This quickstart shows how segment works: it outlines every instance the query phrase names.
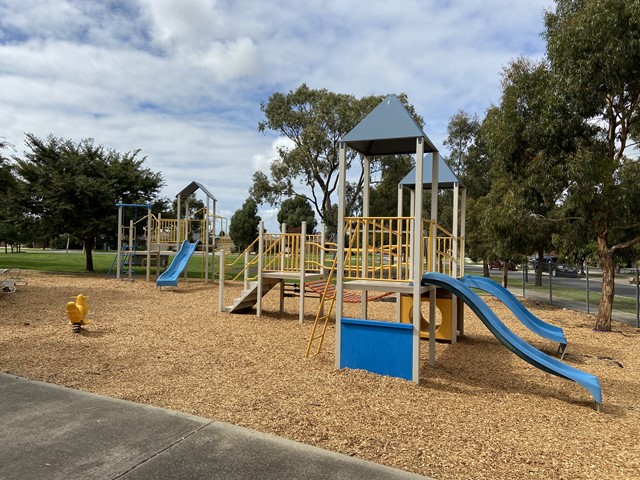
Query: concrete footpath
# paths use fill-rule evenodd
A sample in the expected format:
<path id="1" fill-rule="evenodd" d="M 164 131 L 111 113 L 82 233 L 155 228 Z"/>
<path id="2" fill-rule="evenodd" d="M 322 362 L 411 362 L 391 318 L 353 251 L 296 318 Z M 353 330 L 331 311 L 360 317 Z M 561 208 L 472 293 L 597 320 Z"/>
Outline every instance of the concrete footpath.
<path id="1" fill-rule="evenodd" d="M 181 413 L 92 394 L 0 373 L 0 480 L 57 479 L 121 479 L 132 480 L 165 479 L 346 479 L 352 480 L 415 479 L 424 477 L 231 425 Z"/>

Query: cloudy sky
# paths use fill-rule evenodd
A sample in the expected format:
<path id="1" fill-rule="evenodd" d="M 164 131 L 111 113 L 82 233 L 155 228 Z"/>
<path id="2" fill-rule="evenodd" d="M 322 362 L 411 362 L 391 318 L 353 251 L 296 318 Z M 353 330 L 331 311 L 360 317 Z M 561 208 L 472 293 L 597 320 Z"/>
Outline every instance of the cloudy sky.
<path id="1" fill-rule="evenodd" d="M 24 133 L 78 140 L 91 137 L 99 144 L 125 152 L 140 148 L 149 169 L 161 172 L 167 184 L 161 195 L 172 198 L 193 179 L 203 183 L 218 199 L 218 212 L 230 218 L 246 199 L 254 170 L 267 168 L 278 139 L 275 133 L 259 133 L 256 126 L 263 117 L 259 107 L 273 92 L 288 92 L 306 82 L 310 87 L 362 96 L 404 92 L 425 121 L 425 133 L 446 154 L 442 144 L 450 117 L 460 109 L 483 116 L 489 104 L 499 101 L 501 72 L 508 62 L 521 55 L 538 58 L 544 53 L 542 11 L 553 7 L 553 0 L 333 0 L 315 1 L 269 0 L 0 0 L 0 136 L 12 143 L 20 156 L 24 150 Z M 275 227 L 276 210 L 264 205 L 259 211 L 271 231 Z"/>

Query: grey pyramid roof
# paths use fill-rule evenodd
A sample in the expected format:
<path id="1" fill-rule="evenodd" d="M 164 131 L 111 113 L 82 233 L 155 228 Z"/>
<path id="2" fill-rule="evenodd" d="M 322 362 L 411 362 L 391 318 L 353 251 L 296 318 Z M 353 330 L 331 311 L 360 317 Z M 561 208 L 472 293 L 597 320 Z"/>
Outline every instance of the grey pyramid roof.
<path id="1" fill-rule="evenodd" d="M 438 176 L 438 189 L 452 189 L 456 183 L 462 186 L 461 182 L 447 164 L 442 157 L 439 157 Z M 428 154 L 424 156 L 423 163 L 423 189 L 431 189 L 432 181 L 432 168 L 433 154 Z M 415 167 L 401 180 L 400 184 L 410 189 L 414 190 L 416 186 L 416 169 Z"/>
<path id="2" fill-rule="evenodd" d="M 199 182 L 193 181 L 188 185 L 181 191 L 176 195 L 176 199 L 178 197 L 182 200 L 187 198 L 193 193 L 199 189 L 202 190 L 205 195 L 211 199 L 216 200 L 214 196 L 201 184 Z"/>
<path id="3" fill-rule="evenodd" d="M 424 149 L 425 153 L 438 151 L 404 106 L 396 95 L 389 95 L 348 133 L 342 140 L 351 148 L 363 154 L 368 156 L 416 153 L 416 138 L 420 137 L 424 138 Z"/>

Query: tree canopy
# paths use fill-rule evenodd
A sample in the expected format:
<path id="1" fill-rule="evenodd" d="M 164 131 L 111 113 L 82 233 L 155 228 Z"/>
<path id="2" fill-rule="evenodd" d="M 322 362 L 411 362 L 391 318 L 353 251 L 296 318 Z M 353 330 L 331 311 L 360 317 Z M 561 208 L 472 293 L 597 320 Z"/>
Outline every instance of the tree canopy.
<path id="1" fill-rule="evenodd" d="M 70 234 L 83 242 L 86 255 L 86 271 L 93 271 L 92 252 L 96 237 L 114 232 L 117 225 L 117 214 L 116 203 L 147 203 L 154 200 L 163 184 L 161 175 L 142 167 L 146 158 L 138 158 L 139 150 L 123 154 L 94 144 L 93 139 L 85 139 L 78 143 L 50 136 L 43 140 L 27 133 L 24 158 L 15 158 L 15 171 L 21 183 L 21 202 L 47 235 L 53 237 L 63 233 Z"/>
<path id="2" fill-rule="evenodd" d="M 297 196 L 283 201 L 277 216 L 278 222 L 281 224 L 285 223 L 288 231 L 299 230 L 303 221 L 307 223 L 307 233 L 310 234 L 314 233 L 317 225 L 314 210 L 306 199 L 302 197 Z"/>
<path id="3" fill-rule="evenodd" d="M 229 228 L 229 234 L 234 243 L 236 251 L 243 251 L 257 238 L 261 217 L 257 215 L 257 204 L 252 198 L 248 198 L 244 203 L 241 208 L 236 211 L 231 218 Z"/>
<path id="4" fill-rule="evenodd" d="M 603 272 L 601 299 L 596 322 L 596 330 L 610 330 L 614 293 L 615 257 L 640 242 L 640 169 L 638 161 L 626 155 L 640 133 L 640 0 L 556 0 L 556 9 L 545 14 L 547 55 L 557 82 L 557 91 L 561 101 L 590 124 L 592 132 L 569 159 L 567 166 L 570 180 L 563 205 L 565 217 L 573 217 L 590 226 L 596 237 L 599 262 Z"/>
<path id="5" fill-rule="evenodd" d="M 16 181 L 11 164 L 9 162 L 3 155 L 2 150 L 6 148 L 6 145 L 0 140 L 0 223 L 8 217 L 10 209 L 9 203 L 11 199 L 10 193 L 15 187 Z"/>
<path id="6" fill-rule="evenodd" d="M 3 154 L 3 150 L 10 147 L 9 143 L 0 138 L 0 241 L 5 242 L 5 251 L 10 244 L 13 251 L 13 244 L 20 242 L 20 231 L 18 227 L 23 218 L 21 205 L 17 198 L 19 185 L 15 176 L 13 166 Z"/>
<path id="7" fill-rule="evenodd" d="M 339 150 L 339 141 L 363 118 L 382 101 L 383 96 L 369 96 L 358 99 L 352 95 L 334 93 L 324 89 L 314 90 L 303 84 L 297 89 L 284 94 L 278 92 L 271 95 L 267 103 L 262 103 L 261 108 L 266 118 L 259 124 L 259 131 L 271 130 L 291 141 L 292 148 L 279 148 L 278 156 L 271 164 L 269 175 L 259 171 L 254 174 L 250 195 L 259 203 L 265 202 L 275 205 L 283 199 L 298 196 L 306 198 L 313 206 L 322 222 L 326 224 L 328 231 L 335 232 L 337 220 L 333 197 L 338 186 Z M 361 168 L 359 176 L 348 185 L 346 193 L 346 212 L 356 211 L 363 184 L 363 173 Z M 421 126 L 422 120 L 407 101 L 406 95 L 400 95 L 401 100 Z M 347 161 L 347 169 L 360 157 L 349 150 Z M 380 159 L 372 159 L 375 166 L 380 165 Z"/>
<path id="8" fill-rule="evenodd" d="M 407 155 L 389 156 L 380 166 L 380 181 L 372 188 L 370 196 L 370 216 L 392 217 L 397 215 L 398 185 L 412 169 L 414 163 L 411 157 Z M 403 213 L 408 214 L 410 207 L 410 199 L 409 195 L 403 195 Z"/>
<path id="9" fill-rule="evenodd" d="M 537 252 L 541 258 L 551 245 L 552 234 L 557 231 L 558 203 L 566 187 L 568 179 L 566 166 L 567 158 L 575 149 L 576 140 L 582 137 L 584 121 L 567 110 L 555 94 L 554 77 L 545 61 L 535 62 L 520 57 L 508 65 L 503 76 L 501 104 L 490 108 L 482 125 L 488 153 L 492 160 L 490 172 L 492 188 L 488 194 L 484 212 L 484 223 L 494 241 L 498 256 L 507 259 L 520 259 L 530 252 Z M 537 284 L 541 284 L 541 271 L 538 271 Z"/>

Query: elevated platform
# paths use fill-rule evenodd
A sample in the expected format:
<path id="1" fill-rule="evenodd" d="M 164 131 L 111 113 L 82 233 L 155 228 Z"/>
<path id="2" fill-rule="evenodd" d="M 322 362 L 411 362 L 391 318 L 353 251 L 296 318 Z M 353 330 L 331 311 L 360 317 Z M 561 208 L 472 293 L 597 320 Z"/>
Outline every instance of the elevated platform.
<path id="1" fill-rule="evenodd" d="M 152 250 L 149 254 L 152 266 L 157 266 L 159 261 L 159 266 L 164 269 L 168 265 L 170 256 L 176 256 L 176 251 L 157 251 Z M 134 266 L 146 266 L 148 252 L 145 250 L 137 250 L 134 252 L 123 252 L 123 256 L 129 256 L 132 258 Z M 123 263 L 128 263 L 125 259 Z"/>
<path id="2" fill-rule="evenodd" d="M 272 272 L 263 272 L 263 278 L 283 280 L 299 281 L 301 277 L 300 272 L 282 271 L 276 271 Z M 323 278 L 323 273 L 304 273 L 304 282 L 318 280 Z"/>
<path id="3" fill-rule="evenodd" d="M 226 313 L 245 313 L 252 308 L 258 303 L 258 282 L 255 281 L 250 284 L 248 289 L 242 291 L 240 296 L 234 299 L 232 305 L 223 308 Z M 300 272 L 290 271 L 272 271 L 270 272 L 263 272 L 262 277 L 262 297 L 279 284 L 283 284 L 286 280 L 296 281 L 300 281 L 301 277 Z M 323 277 L 322 273 L 305 273 L 303 285 L 309 281 L 321 280 Z M 284 312 L 284 290 L 281 285 L 280 298 L 280 312 Z M 304 302 L 304 294 L 301 297 L 302 306 Z M 305 309 L 301 306 L 301 313 Z"/>
<path id="4" fill-rule="evenodd" d="M 413 284 L 409 282 L 386 281 L 382 280 L 345 280 L 343 284 L 343 289 L 347 290 L 372 291 L 390 292 L 394 293 L 413 294 Z M 435 287 L 420 285 L 420 292 L 421 294 L 425 293 Z"/>

